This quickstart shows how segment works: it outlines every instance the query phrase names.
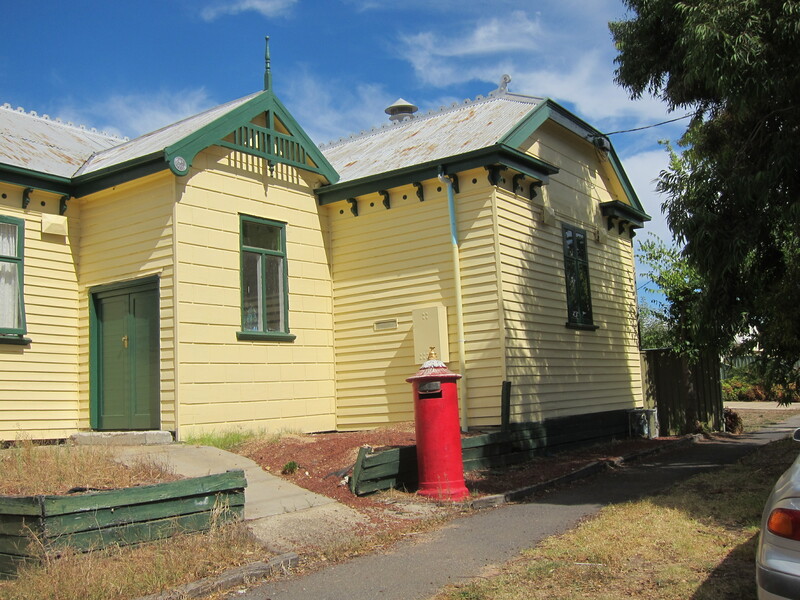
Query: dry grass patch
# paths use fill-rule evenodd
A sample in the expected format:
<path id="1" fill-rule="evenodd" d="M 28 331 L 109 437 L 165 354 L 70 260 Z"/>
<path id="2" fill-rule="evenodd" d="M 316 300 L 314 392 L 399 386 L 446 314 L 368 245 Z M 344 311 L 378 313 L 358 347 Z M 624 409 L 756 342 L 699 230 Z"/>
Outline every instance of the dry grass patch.
<path id="1" fill-rule="evenodd" d="M 689 598 L 713 600 L 755 597 L 754 568 L 754 551 L 759 519 L 763 504 L 775 480 L 797 456 L 798 446 L 789 439 L 761 448 L 738 464 L 718 471 L 694 477 L 666 493 L 640 501 L 606 507 L 596 516 L 564 535 L 550 538 L 506 566 L 500 576 L 451 588 L 436 597 L 440 600 L 528 600 L 654 598 L 673 600 Z"/>
<path id="2" fill-rule="evenodd" d="M 115 461 L 112 452 L 105 446 L 78 446 L 60 445 L 40 446 L 27 442 L 23 442 L 0 452 L 0 495 L 19 495 L 64 494 L 74 488 L 83 488 L 91 490 L 113 489 L 158 483 L 180 479 L 173 472 L 150 457 L 144 458 L 127 467 Z"/>
<path id="3" fill-rule="evenodd" d="M 242 522 L 217 526 L 207 533 L 183 535 L 134 547 L 115 547 L 86 554 L 68 550 L 58 558 L 48 558 L 39 566 L 28 565 L 22 568 L 17 579 L 0 583 L 0 598 L 7 600 L 106 600 L 110 598 L 125 600 L 155 593 L 219 573 L 227 569 L 259 560 L 266 560 L 271 557 L 255 540 Z"/>
<path id="4" fill-rule="evenodd" d="M 158 592 L 258 560 L 268 560 L 272 555 L 260 546 L 243 523 L 216 525 L 207 533 L 178 535 L 167 539 L 133 546 L 114 547 L 87 553 L 66 549 L 55 555 L 42 552 L 40 564 L 29 563 L 19 570 L 17 579 L 0 582 L 0 597 L 4 600 L 85 600 L 128 599 Z M 114 489 L 172 481 L 180 478 L 150 455 L 126 466 L 115 461 L 113 450 L 103 446 L 38 446 L 26 442 L 0 451 L 0 495 L 66 494 L 71 489 Z"/>
<path id="5" fill-rule="evenodd" d="M 796 407 L 777 410 L 766 410 L 758 408 L 736 409 L 736 411 L 742 419 L 745 432 L 757 431 L 766 426 L 781 422 L 800 413 L 800 403 Z"/>

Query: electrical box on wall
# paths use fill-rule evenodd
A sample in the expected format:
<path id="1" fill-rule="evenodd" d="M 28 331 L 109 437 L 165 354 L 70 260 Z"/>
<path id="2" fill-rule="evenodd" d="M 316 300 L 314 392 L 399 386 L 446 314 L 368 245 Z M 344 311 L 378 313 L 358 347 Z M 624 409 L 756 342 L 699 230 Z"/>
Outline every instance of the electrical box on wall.
<path id="1" fill-rule="evenodd" d="M 413 334 L 415 359 L 417 363 L 421 364 L 427 360 L 430 348 L 434 347 L 438 358 L 445 362 L 449 362 L 449 346 L 447 324 L 447 312 L 445 306 L 433 306 L 412 311 Z"/>

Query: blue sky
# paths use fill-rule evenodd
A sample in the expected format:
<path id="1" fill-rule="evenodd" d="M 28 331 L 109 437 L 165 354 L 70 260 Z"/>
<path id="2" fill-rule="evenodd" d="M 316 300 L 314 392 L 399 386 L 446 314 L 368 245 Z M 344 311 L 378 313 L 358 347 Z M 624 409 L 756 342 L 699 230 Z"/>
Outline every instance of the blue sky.
<path id="1" fill-rule="evenodd" d="M 633 102 L 613 81 L 615 49 L 606 22 L 626 16 L 621 0 L 425 0 L 151 0 L 123 1 L 0 0 L 4 24 L 0 45 L 0 102 L 131 137 L 263 88 L 264 35 L 270 36 L 274 90 L 306 131 L 318 144 L 385 123 L 383 109 L 400 96 L 426 110 L 491 92 L 506 72 L 512 77 L 509 91 L 553 98 L 605 133 L 644 126 L 682 115 L 667 112 L 665 106 L 651 97 Z M 653 223 L 646 230 L 670 240 L 652 181 L 667 164 L 666 151 L 657 144 L 659 139 L 677 140 L 687 121 L 610 137 Z"/>

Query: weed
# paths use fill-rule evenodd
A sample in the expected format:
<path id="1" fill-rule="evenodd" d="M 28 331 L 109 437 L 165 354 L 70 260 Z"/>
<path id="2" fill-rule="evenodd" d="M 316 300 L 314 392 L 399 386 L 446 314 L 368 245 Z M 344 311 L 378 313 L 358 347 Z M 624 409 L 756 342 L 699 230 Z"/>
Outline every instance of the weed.
<path id="1" fill-rule="evenodd" d="M 198 434 L 188 436 L 185 441 L 189 444 L 196 445 L 210 446 L 229 451 L 239 447 L 255 439 L 264 435 L 262 431 L 257 431 L 233 429 L 228 430 L 209 432 Z"/>
<path id="2" fill-rule="evenodd" d="M 143 457 L 126 467 L 117 462 L 109 448 L 101 446 L 38 445 L 31 442 L 23 442 L 0 452 L 0 472 L 4 473 L 0 481 L 0 495 L 11 495 L 64 494 L 73 489 L 90 490 L 117 488 L 175 480 L 177 476 L 163 465 L 148 457 Z"/>
<path id="3" fill-rule="evenodd" d="M 281 474 L 286 475 L 293 475 L 299 468 L 299 464 L 294 461 L 289 461 L 283 466 L 281 470 Z"/>

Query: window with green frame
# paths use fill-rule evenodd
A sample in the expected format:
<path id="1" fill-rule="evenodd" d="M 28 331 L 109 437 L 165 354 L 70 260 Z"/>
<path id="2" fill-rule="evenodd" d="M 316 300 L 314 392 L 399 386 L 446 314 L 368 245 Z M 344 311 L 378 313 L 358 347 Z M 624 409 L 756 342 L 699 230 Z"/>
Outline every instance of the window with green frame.
<path id="1" fill-rule="evenodd" d="M 239 339 L 251 339 L 292 340 L 296 337 L 289 333 L 288 320 L 288 286 L 285 230 L 287 224 L 245 215 L 240 215 L 241 285 L 241 331 L 238 335 Z"/>
<path id="2" fill-rule="evenodd" d="M 0 215 L 0 338 L 19 337 L 26 333 L 26 328 L 23 292 L 23 274 L 24 220 Z"/>
<path id="3" fill-rule="evenodd" d="M 589 278 L 589 266 L 587 248 L 587 236 L 584 230 L 563 224 L 564 261 L 568 317 L 566 325 L 573 328 L 584 329 L 598 329 L 593 323 L 591 300 L 591 292 Z"/>

